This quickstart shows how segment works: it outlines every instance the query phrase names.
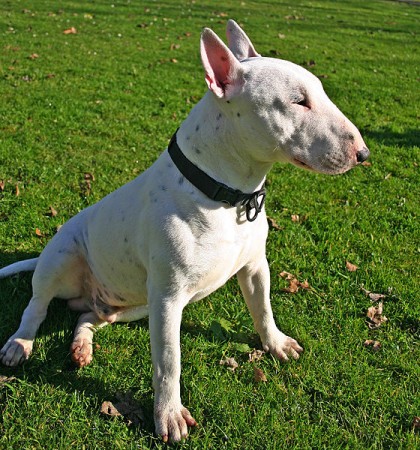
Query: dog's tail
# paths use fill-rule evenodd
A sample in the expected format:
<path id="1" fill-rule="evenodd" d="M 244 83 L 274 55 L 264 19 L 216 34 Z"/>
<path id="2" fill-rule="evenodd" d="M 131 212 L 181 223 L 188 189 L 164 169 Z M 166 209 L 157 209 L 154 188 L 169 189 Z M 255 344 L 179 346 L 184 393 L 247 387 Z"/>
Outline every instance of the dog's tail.
<path id="1" fill-rule="evenodd" d="M 1 269 L 0 270 L 0 279 L 3 278 L 16 274 L 20 272 L 28 271 L 32 271 L 36 269 L 37 262 L 39 258 L 32 258 L 34 259 L 30 259 L 14 263 Z"/>

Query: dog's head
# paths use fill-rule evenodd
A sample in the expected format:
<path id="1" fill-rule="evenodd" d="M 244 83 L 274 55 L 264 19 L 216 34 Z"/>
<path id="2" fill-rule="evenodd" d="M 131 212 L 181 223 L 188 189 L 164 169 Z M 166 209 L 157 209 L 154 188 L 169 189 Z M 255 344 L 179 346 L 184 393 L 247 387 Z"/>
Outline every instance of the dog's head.
<path id="1" fill-rule="evenodd" d="M 233 20 L 229 20 L 227 26 L 228 47 L 209 29 L 204 29 L 201 39 L 201 55 L 208 86 L 230 121 L 230 126 L 236 129 L 238 135 L 242 136 L 244 149 L 252 154 L 255 159 L 262 162 L 285 161 L 306 169 L 329 174 L 337 174 L 345 172 L 368 158 L 369 152 L 358 130 L 331 101 L 326 94 L 319 79 L 302 67 L 287 61 L 260 56 L 245 33 Z"/>

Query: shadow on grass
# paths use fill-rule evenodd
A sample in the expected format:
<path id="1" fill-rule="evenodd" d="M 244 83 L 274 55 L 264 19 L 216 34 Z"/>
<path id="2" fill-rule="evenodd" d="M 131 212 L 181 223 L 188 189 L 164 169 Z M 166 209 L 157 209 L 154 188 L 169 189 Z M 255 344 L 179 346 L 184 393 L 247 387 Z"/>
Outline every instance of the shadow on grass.
<path id="1" fill-rule="evenodd" d="M 371 130 L 367 129 L 362 131 L 362 135 L 374 140 L 390 146 L 407 147 L 411 147 L 416 146 L 420 147 L 420 129 L 409 129 L 404 132 L 400 133 L 393 130 L 389 128 L 380 128 L 376 130 Z"/>

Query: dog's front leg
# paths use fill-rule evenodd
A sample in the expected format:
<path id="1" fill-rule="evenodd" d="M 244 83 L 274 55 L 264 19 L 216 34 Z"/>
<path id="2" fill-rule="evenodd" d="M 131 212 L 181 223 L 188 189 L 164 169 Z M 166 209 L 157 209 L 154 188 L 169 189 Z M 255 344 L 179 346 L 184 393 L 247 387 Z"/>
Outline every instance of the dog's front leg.
<path id="1" fill-rule="evenodd" d="M 169 441 L 176 442 L 186 438 L 188 434 L 188 426 L 195 426 L 196 422 L 189 412 L 181 403 L 180 390 L 181 357 L 180 346 L 180 329 L 183 305 L 180 300 L 169 298 L 157 298 L 149 299 L 149 306 L 150 310 L 149 317 L 152 358 L 154 371 L 153 382 L 155 391 L 154 414 L 156 433 L 161 436 L 165 442 Z"/>
<path id="2" fill-rule="evenodd" d="M 300 354 L 303 350 L 296 341 L 283 333 L 276 327 L 270 303 L 270 275 L 267 261 L 265 256 L 259 260 L 242 268 L 237 274 L 238 280 L 249 310 L 253 319 L 255 328 L 260 336 L 264 350 L 268 351 L 281 360 L 288 360 L 289 355 L 297 360 Z"/>

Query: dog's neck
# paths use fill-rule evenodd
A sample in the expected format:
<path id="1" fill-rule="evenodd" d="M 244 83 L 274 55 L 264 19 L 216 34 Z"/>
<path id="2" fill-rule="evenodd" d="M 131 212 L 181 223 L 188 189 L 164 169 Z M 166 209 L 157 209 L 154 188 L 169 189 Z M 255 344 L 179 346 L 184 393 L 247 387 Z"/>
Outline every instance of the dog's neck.
<path id="1" fill-rule="evenodd" d="M 252 158 L 252 149 L 243 151 L 249 147 L 249 142 L 237 135 L 227 114 L 221 110 L 220 105 L 210 91 L 201 100 L 182 124 L 177 134 L 177 139 L 180 149 L 189 160 L 213 178 L 233 188 L 246 192 L 253 192 L 261 187 L 272 164 L 259 162 Z"/>

